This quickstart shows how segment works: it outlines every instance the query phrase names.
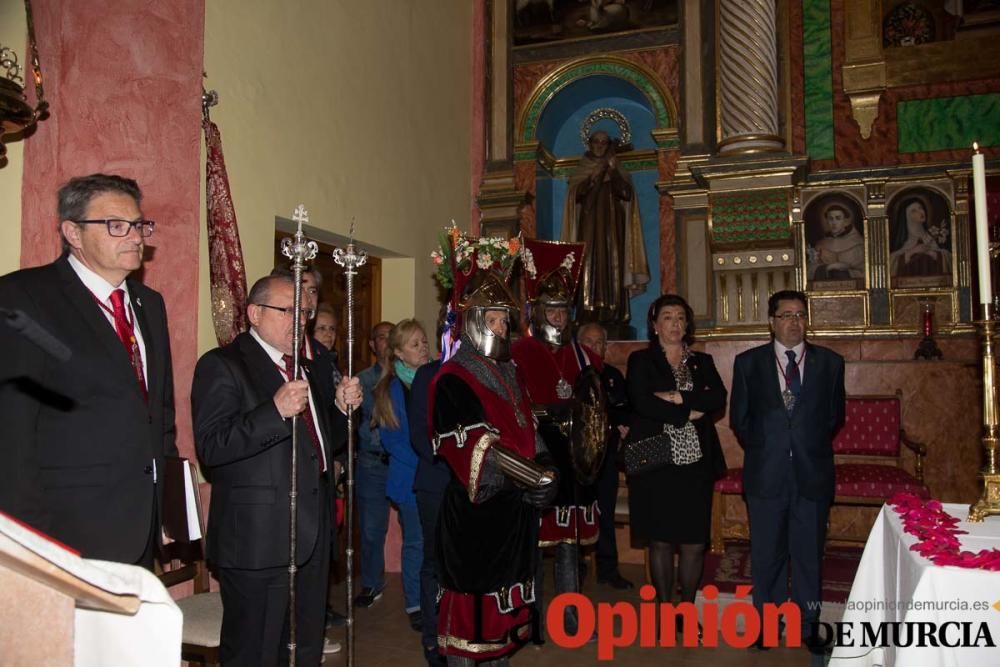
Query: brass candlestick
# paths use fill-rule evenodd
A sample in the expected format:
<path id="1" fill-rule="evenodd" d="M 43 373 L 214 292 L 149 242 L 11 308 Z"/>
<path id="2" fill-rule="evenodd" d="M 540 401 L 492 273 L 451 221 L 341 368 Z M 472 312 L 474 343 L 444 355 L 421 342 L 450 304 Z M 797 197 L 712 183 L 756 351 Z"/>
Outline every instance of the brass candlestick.
<path id="1" fill-rule="evenodd" d="M 998 425 L 998 416 L 997 393 L 993 344 L 995 325 L 992 304 L 982 304 L 982 319 L 974 322 L 980 334 L 982 342 L 983 394 L 983 431 L 982 442 L 984 453 L 984 463 L 980 475 L 983 481 L 983 490 L 980 499 L 970 507 L 968 521 L 979 522 L 989 515 L 1000 515 L 1000 473 L 997 466 L 997 452 L 1000 441 Z"/>

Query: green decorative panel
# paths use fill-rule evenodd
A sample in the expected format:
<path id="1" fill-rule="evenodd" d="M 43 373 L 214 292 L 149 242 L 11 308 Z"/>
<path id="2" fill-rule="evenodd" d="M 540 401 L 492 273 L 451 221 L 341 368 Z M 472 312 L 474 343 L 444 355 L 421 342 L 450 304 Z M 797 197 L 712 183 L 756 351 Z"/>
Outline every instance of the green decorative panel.
<path id="1" fill-rule="evenodd" d="M 789 219 L 787 190 L 783 189 L 764 190 L 715 194 L 711 196 L 712 233 L 713 246 L 742 246 L 748 244 L 762 244 L 772 245 L 778 242 L 791 241 L 791 228 Z"/>
<path id="2" fill-rule="evenodd" d="M 1000 93 L 918 100 L 902 101 L 897 104 L 897 121 L 898 149 L 899 153 L 923 152 L 964 148 L 970 149 L 974 140 L 983 146 L 1000 146 Z"/>
<path id="3" fill-rule="evenodd" d="M 671 137 L 663 139 L 656 139 L 656 144 L 658 148 L 665 149 L 676 149 L 680 147 L 680 142 L 679 137 L 673 136 L 675 137 Z"/>
<path id="4" fill-rule="evenodd" d="M 621 161 L 621 166 L 628 172 L 635 172 L 647 170 L 658 170 L 658 161 L 655 159 L 642 159 L 628 160 L 626 159 Z M 578 168 L 578 164 L 573 164 L 568 166 L 557 166 L 553 171 L 553 176 L 559 178 L 564 178 L 568 179 Z"/>
<path id="5" fill-rule="evenodd" d="M 514 161 L 533 161 L 537 159 L 537 150 L 533 149 L 532 150 L 524 151 L 519 152 L 515 151 L 514 156 Z"/>
<path id="6" fill-rule="evenodd" d="M 806 151 L 811 159 L 835 159 L 833 113 L 832 58 L 830 6 L 829 0 L 803 0 L 804 112 L 805 112 Z"/>
<path id="7" fill-rule="evenodd" d="M 651 104 L 657 127 L 662 128 L 674 127 L 674 122 L 670 116 L 669 109 L 656 85 L 640 70 L 624 62 L 589 62 L 566 70 L 555 77 L 539 92 L 527 112 L 523 129 L 522 141 L 534 141 L 536 137 L 537 125 L 541 113 L 545 106 L 559 90 L 575 80 L 589 76 L 604 75 L 624 79 L 643 92 Z"/>

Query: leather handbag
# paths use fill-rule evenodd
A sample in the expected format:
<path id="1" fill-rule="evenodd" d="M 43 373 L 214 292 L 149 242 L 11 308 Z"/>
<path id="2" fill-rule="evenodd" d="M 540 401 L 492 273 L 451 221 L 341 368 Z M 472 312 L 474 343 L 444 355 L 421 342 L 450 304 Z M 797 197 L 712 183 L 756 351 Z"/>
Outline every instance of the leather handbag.
<path id="1" fill-rule="evenodd" d="M 626 475 L 635 476 L 672 464 L 672 459 L 671 439 L 667 433 L 661 433 L 645 438 L 625 443 L 622 448 L 621 458 Z"/>

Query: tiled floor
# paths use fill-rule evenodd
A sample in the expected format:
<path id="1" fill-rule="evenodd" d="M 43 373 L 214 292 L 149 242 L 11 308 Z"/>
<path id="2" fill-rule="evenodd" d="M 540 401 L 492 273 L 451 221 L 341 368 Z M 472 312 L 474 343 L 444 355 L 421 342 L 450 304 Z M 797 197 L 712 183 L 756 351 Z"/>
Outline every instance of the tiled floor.
<path id="1" fill-rule="evenodd" d="M 384 596 L 371 608 L 355 610 L 355 664 L 359 667 L 420 667 L 424 664 L 419 635 L 410 628 L 403 607 L 401 582 L 398 574 L 389 574 Z M 763 652 L 725 647 L 713 648 L 641 648 L 637 646 L 617 650 L 613 661 L 604 664 L 640 666 L 667 665 L 679 667 L 708 664 L 714 667 L 751 667 L 756 665 L 771 667 L 822 667 L 824 659 L 812 656 L 803 648 L 778 648 Z M 513 667 L 536 667 L 547 666 L 570 667 L 603 664 L 598 661 L 596 644 L 590 644 L 578 649 L 563 649 L 549 641 L 539 647 L 529 644 L 515 654 L 512 660 Z M 596 602 L 630 601 L 636 604 L 640 601 L 636 590 L 620 592 L 595 583 L 592 577 L 588 577 L 583 592 Z M 641 566 L 623 565 L 622 573 L 634 582 L 642 581 L 643 573 Z M 346 653 L 327 656 L 325 665 L 338 667 L 347 664 Z M 341 584 L 333 590 L 342 612 L 345 587 Z M 344 644 L 345 632 L 341 627 L 328 635 Z M 551 569 L 546 587 L 551 592 Z"/>

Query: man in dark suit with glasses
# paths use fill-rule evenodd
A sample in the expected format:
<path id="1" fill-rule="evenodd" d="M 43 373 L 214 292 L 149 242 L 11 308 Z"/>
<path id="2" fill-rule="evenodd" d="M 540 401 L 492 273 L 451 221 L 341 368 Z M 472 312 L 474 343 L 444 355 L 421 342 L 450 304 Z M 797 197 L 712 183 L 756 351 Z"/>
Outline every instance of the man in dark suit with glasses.
<path id="1" fill-rule="evenodd" d="M 176 455 L 173 382 L 165 307 L 161 295 L 128 276 L 141 268 L 146 241 L 153 233 L 154 223 L 142 216 L 142 194 L 135 180 L 114 175 L 95 174 L 70 180 L 58 193 L 58 210 L 64 254 L 52 264 L 13 272 L 0 278 L 0 308 L 21 310 L 70 348 L 70 360 L 58 360 L 7 327 L 0 327 L 0 418 L 5 430 L 0 449 L 4 463 L 0 468 L 0 509 L 80 551 L 83 556 L 151 567 L 158 544 L 164 455 Z"/>
<path id="2" fill-rule="evenodd" d="M 223 605 L 220 657 L 226 665 L 280 664 L 287 661 L 288 612 L 297 614 L 297 659 L 304 665 L 318 665 L 322 657 L 331 544 L 336 529 L 332 513 L 335 457 L 344 458 L 347 407 L 361 404 L 359 380 L 344 378 L 336 390 L 334 410 L 324 410 L 317 377 L 300 358 L 300 377 L 294 377 L 294 327 L 303 329 L 309 313 L 302 309 L 298 323 L 294 316 L 294 283 L 288 277 L 272 275 L 258 280 L 249 291 L 247 311 L 251 331 L 240 334 L 231 344 L 205 353 L 196 365 L 191 397 L 196 449 L 212 488 L 207 540 L 209 562 L 217 569 Z M 296 605 L 289 612 L 289 502 L 293 416 L 297 416 Z"/>
<path id="3" fill-rule="evenodd" d="M 773 341 L 742 353 L 735 358 L 730 407 L 730 424 L 745 451 L 743 480 L 750 525 L 753 601 L 760 614 L 765 603 L 783 604 L 788 598 L 788 568 L 791 561 L 791 599 L 800 607 L 803 641 L 812 650 L 822 649 L 813 633 L 819 615 L 821 596 L 821 564 L 829 509 L 834 493 L 833 439 L 845 416 L 844 358 L 830 349 L 805 342 L 807 303 L 804 293 L 787 290 L 774 293 L 767 304 Z"/>

